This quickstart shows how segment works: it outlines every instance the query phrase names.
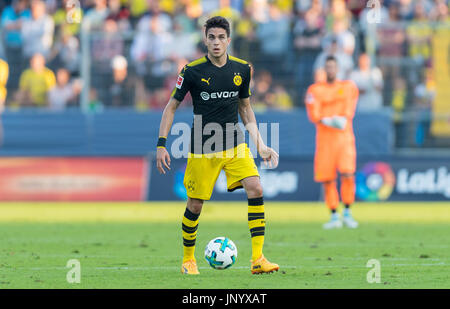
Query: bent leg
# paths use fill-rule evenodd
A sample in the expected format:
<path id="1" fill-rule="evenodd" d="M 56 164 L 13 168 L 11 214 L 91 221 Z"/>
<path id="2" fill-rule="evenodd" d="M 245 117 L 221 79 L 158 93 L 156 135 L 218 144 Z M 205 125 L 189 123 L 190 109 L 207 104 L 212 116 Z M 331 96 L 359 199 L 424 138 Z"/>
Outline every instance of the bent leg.
<path id="1" fill-rule="evenodd" d="M 265 216 L 264 209 L 263 192 L 259 177 L 253 176 L 240 180 L 243 186 L 247 193 L 248 199 L 248 224 L 251 235 L 252 249 L 252 260 L 258 259 L 262 254 L 263 246 L 264 242 L 265 226 Z"/>
<path id="2" fill-rule="evenodd" d="M 333 212 L 335 212 L 339 204 L 339 196 L 337 188 L 336 181 L 332 180 L 333 181 L 329 181 L 323 182 L 323 185 L 325 197 L 325 202 L 328 208 Z"/>
<path id="3" fill-rule="evenodd" d="M 342 200 L 344 204 L 348 207 L 352 204 L 354 203 L 355 197 L 355 179 L 354 174 L 342 174 L 340 180 L 341 178 L 341 186 L 340 188 Z"/>

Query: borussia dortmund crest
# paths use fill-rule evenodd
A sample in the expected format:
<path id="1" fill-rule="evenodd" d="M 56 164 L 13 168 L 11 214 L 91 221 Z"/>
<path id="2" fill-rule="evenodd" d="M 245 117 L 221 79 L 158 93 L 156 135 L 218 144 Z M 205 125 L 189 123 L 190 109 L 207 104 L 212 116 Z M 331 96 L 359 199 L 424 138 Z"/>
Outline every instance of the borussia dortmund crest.
<path id="1" fill-rule="evenodd" d="M 196 191 L 195 190 L 195 182 L 191 180 L 190 180 L 187 185 L 187 188 L 186 189 L 190 192 Z"/>
<path id="2" fill-rule="evenodd" d="M 240 86 L 242 83 L 242 77 L 239 75 L 235 75 L 233 81 L 236 86 Z"/>

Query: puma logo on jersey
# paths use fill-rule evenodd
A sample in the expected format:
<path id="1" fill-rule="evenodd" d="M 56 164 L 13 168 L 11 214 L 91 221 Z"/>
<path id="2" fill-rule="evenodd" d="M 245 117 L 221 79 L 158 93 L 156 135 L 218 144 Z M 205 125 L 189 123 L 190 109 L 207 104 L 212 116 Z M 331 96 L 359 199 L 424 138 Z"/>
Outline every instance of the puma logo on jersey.
<path id="1" fill-rule="evenodd" d="M 207 80 L 203 78 L 202 77 L 201 81 L 207 83 L 209 85 L 211 84 L 209 83 L 211 78 L 210 76 Z"/>

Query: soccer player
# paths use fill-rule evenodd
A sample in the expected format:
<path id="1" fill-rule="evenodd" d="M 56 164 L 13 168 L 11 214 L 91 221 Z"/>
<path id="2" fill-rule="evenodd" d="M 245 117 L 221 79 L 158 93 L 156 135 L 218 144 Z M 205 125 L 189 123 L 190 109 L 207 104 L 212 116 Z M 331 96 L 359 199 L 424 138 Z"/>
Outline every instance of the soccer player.
<path id="1" fill-rule="evenodd" d="M 191 134 L 191 145 L 184 180 L 188 198 L 187 205 L 182 222 L 183 249 L 184 253 L 182 263 L 181 272 L 185 274 L 199 274 L 194 253 L 199 217 L 205 200 L 209 200 L 220 171 L 224 169 L 227 179 L 228 192 L 244 187 L 248 198 L 248 224 L 251 236 L 252 251 L 251 270 L 253 274 L 277 271 L 279 266 L 268 261 L 262 253 L 265 229 L 263 193 L 257 168 L 238 124 L 238 114 L 239 114 L 266 165 L 270 167 L 276 167 L 278 163 L 278 154 L 264 143 L 258 130 L 254 113 L 250 104 L 250 88 L 251 69 L 247 61 L 228 55 L 227 49 L 231 41 L 229 23 L 225 18 L 217 16 L 209 19 L 205 25 L 205 44 L 207 48 L 207 55 L 188 64 L 182 69 L 171 97 L 163 112 L 160 128 L 157 150 L 157 167 L 163 175 L 170 169 L 170 156 L 165 147 L 166 138 L 173 122 L 175 112 L 187 93 L 190 92 L 193 100 L 194 119 Z"/>
<path id="2" fill-rule="evenodd" d="M 356 167 L 356 150 L 352 122 L 355 112 L 358 95 L 358 89 L 352 81 L 337 80 L 338 63 L 335 57 L 329 55 L 326 59 L 325 65 L 326 81 L 315 83 L 309 87 L 305 99 L 306 106 L 309 119 L 316 125 L 316 147 L 314 161 L 314 181 L 322 183 L 325 196 L 325 202 L 331 212 L 331 220 L 323 225 L 324 229 L 340 228 L 344 225 L 350 228 L 356 228 L 358 224 L 351 215 L 350 207 L 355 198 L 355 184 L 354 175 Z M 341 199 L 345 206 L 343 213 L 343 220 L 341 221 L 339 215 L 336 211 L 340 201 L 337 186 L 337 170 L 340 174 L 341 185 L 340 189 Z"/>

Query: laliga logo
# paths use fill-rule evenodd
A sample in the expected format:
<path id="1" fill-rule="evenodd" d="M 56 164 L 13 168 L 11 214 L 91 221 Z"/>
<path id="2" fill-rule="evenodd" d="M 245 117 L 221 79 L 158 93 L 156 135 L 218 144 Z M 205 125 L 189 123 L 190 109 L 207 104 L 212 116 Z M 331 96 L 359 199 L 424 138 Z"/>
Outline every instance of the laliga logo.
<path id="1" fill-rule="evenodd" d="M 381 162 L 370 162 L 364 166 L 361 170 L 356 173 L 356 196 L 361 199 L 367 201 L 374 201 L 387 200 L 391 195 L 395 185 L 396 179 L 391 167 L 387 163 Z"/>
<path id="2" fill-rule="evenodd" d="M 400 169 L 398 172 L 398 179 L 396 188 L 398 193 L 405 194 L 441 194 L 450 199 L 450 173 L 444 165 L 436 169 L 432 168 L 422 172 L 411 172 L 404 168 Z"/>

